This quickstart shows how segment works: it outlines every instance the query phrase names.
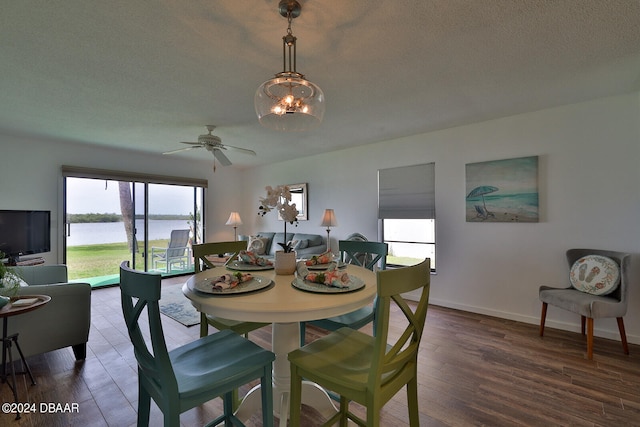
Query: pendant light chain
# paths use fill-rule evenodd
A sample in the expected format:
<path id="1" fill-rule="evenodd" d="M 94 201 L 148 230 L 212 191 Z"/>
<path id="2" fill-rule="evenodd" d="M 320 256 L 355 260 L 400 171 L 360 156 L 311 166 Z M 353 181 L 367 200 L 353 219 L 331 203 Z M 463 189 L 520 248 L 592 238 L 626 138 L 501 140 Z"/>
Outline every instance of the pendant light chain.
<path id="1" fill-rule="evenodd" d="M 288 22 L 287 33 L 283 38 L 283 64 L 284 66 L 283 71 L 286 72 L 296 72 L 296 42 L 297 38 L 293 36 L 291 26 L 293 18 L 290 9 L 287 13 L 287 18 Z M 287 46 L 288 48 L 288 57 L 289 61 L 288 68 L 287 70 L 286 61 L 287 58 L 286 51 Z M 291 62 L 293 57 L 293 63 Z M 293 55 L 292 52 L 292 47 L 293 49 Z"/>

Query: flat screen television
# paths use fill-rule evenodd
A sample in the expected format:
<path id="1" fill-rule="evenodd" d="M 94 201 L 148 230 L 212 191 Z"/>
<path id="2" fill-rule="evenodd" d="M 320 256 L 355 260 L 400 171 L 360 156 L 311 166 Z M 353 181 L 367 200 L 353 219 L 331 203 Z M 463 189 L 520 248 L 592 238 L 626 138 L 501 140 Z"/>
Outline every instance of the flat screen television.
<path id="1" fill-rule="evenodd" d="M 51 232 L 50 211 L 28 210 L 0 210 L 0 251 L 12 259 L 18 258 L 22 255 L 36 254 L 41 253 L 50 252 L 51 248 L 51 241 L 50 236 Z"/>

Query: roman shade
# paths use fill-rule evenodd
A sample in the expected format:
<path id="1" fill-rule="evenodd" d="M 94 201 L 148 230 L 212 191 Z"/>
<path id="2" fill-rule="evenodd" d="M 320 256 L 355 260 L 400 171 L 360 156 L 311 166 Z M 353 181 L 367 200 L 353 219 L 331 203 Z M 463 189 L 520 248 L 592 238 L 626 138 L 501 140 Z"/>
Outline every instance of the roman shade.
<path id="1" fill-rule="evenodd" d="M 435 163 L 422 164 L 384 169 L 378 170 L 378 219 L 435 219 Z"/>
<path id="2" fill-rule="evenodd" d="M 108 170 L 91 168 L 63 165 L 61 169 L 63 177 L 86 178 L 145 183 L 190 186 L 205 188 L 208 186 L 208 181 L 203 179 L 145 174 L 143 173 Z"/>

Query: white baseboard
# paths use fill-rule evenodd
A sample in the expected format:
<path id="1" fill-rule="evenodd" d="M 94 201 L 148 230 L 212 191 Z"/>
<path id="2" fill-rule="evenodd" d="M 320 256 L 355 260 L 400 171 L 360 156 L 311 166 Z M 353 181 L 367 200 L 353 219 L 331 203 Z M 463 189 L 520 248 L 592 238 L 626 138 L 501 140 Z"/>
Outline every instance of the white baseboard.
<path id="1" fill-rule="evenodd" d="M 507 312 L 488 309 L 482 307 L 472 306 L 431 298 L 428 304 L 450 308 L 480 314 L 505 319 L 517 321 L 530 324 L 539 325 L 540 317 L 526 316 L 516 313 Z M 579 322 L 571 323 L 554 321 L 547 318 L 545 323 L 545 327 L 549 327 L 557 329 L 580 333 L 581 327 Z M 620 342 L 619 330 L 605 330 L 597 328 L 597 322 L 595 322 L 594 331 L 595 336 L 609 339 Z M 636 335 L 629 335 L 627 332 L 627 339 L 629 343 L 640 344 L 640 336 Z"/>

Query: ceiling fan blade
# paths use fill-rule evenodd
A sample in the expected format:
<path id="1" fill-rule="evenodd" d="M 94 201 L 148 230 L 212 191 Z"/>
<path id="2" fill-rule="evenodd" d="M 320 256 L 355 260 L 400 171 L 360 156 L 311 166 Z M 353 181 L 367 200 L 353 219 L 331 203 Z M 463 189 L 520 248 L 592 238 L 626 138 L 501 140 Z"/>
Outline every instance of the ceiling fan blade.
<path id="1" fill-rule="evenodd" d="M 213 154 L 218 161 L 224 166 L 228 166 L 232 164 L 231 162 L 224 154 L 220 149 L 213 149 Z"/>
<path id="2" fill-rule="evenodd" d="M 166 152 L 161 153 L 165 155 L 177 153 L 179 152 L 186 151 L 197 148 L 201 148 L 201 146 L 197 145 L 199 146 L 193 146 L 179 149 L 173 150 Z"/>
<path id="3" fill-rule="evenodd" d="M 224 144 L 223 147 L 230 150 L 241 152 L 245 154 L 256 155 L 256 152 L 252 150 L 238 147 L 233 146 Z"/>
<path id="4" fill-rule="evenodd" d="M 202 143 L 200 142 L 185 142 L 181 141 L 180 143 L 190 145 L 195 145 L 202 146 Z"/>

